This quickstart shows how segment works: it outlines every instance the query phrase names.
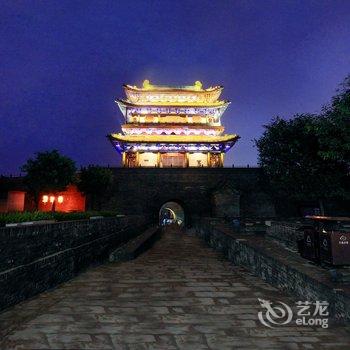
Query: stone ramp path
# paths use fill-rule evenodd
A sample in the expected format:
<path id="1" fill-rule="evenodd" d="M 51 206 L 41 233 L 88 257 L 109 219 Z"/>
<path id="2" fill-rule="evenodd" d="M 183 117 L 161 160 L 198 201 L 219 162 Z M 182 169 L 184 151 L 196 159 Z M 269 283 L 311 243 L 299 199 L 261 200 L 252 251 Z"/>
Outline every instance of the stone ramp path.
<path id="1" fill-rule="evenodd" d="M 220 255 L 209 248 L 197 238 L 177 232 L 167 232 L 151 249 L 132 261 L 108 264 L 91 269 L 57 288 L 18 305 L 0 315 L 0 328 L 3 339 L 0 343 L 0 349 L 184 349 L 324 349 L 350 349 L 350 339 L 344 327 L 332 326 L 328 329 L 296 326 L 280 326 L 270 329 L 260 324 L 257 315 L 260 308 L 257 298 L 280 301 L 293 305 L 295 301 L 250 274 L 244 269 L 233 266 Z"/>

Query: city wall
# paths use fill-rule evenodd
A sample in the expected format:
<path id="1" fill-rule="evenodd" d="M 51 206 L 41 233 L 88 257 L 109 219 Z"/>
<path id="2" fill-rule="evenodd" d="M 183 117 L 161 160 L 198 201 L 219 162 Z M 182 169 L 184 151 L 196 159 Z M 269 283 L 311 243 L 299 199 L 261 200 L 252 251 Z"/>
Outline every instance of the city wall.
<path id="1" fill-rule="evenodd" d="M 190 223 L 192 216 L 245 217 L 275 217 L 274 202 L 261 184 L 259 168 L 131 168 L 112 168 L 115 178 L 115 184 L 110 197 L 103 202 L 104 209 L 115 209 L 124 214 L 151 214 L 156 219 L 162 205 L 168 201 L 176 201 L 184 208 L 187 222 Z"/>
<path id="2" fill-rule="evenodd" d="M 331 275 L 323 268 L 307 264 L 307 262 L 296 253 L 283 247 L 277 240 L 261 235 L 251 235 L 236 233 L 228 226 L 222 224 L 217 218 L 196 218 L 194 221 L 194 232 L 210 246 L 215 249 L 223 253 L 227 259 L 235 265 L 242 266 L 255 275 L 261 278 L 270 284 L 292 295 L 296 300 L 305 301 L 327 301 L 329 304 L 329 309 L 331 320 L 338 322 L 350 322 L 350 289 L 342 285 L 336 285 L 331 279 Z"/>
<path id="3" fill-rule="evenodd" d="M 0 310 L 53 287 L 72 278 L 83 270 L 93 265 L 107 261 L 110 253 L 120 246 L 143 232 L 151 223 L 149 216 L 133 216 L 74 221 L 46 224 L 40 224 L 7 228 L 0 228 Z"/>

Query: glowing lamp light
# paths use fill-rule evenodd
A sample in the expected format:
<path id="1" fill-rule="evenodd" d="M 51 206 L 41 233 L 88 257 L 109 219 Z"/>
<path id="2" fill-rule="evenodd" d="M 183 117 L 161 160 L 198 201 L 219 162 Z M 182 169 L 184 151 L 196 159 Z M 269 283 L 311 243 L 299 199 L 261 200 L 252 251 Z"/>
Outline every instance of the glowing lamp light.
<path id="1" fill-rule="evenodd" d="M 50 203 L 53 203 L 55 199 L 55 196 L 51 196 L 49 197 Z"/>
<path id="2" fill-rule="evenodd" d="M 43 203 L 47 203 L 49 199 L 47 195 L 43 195 L 42 197 L 42 201 Z"/>
<path id="3" fill-rule="evenodd" d="M 63 204 L 64 197 L 61 195 L 57 197 L 57 202 L 61 204 L 62 202 Z"/>

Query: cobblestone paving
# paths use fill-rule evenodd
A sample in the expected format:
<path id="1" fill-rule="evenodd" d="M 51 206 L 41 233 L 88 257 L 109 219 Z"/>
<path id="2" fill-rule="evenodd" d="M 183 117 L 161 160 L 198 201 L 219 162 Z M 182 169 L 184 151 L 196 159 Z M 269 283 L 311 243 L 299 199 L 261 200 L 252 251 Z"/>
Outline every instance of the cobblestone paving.
<path id="1" fill-rule="evenodd" d="M 295 301 L 252 275 L 242 268 L 233 266 L 220 255 L 204 245 L 198 238 L 178 233 L 168 232 L 148 251 L 131 262 L 108 264 L 91 269 L 52 291 L 46 292 L 37 297 L 22 303 L 0 315 L 1 342 L 0 349 L 162 349 L 293 349 L 350 349 L 350 339 L 345 327 L 333 326 L 327 329 L 291 325 L 270 329 L 260 324 L 257 315 L 260 308 L 257 298 L 280 301 L 293 305 Z"/>

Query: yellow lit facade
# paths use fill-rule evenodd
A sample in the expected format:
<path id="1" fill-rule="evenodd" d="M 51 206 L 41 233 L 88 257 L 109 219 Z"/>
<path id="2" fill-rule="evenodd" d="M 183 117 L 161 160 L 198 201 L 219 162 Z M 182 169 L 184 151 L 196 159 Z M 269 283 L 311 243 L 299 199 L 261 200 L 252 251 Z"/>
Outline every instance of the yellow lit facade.
<path id="1" fill-rule="evenodd" d="M 126 122 L 121 127 L 122 133 L 109 134 L 109 139 L 117 150 L 122 156 L 122 163 L 124 167 L 222 167 L 225 153 L 233 146 L 239 137 L 234 134 L 223 134 L 224 128 L 221 124 L 221 117 L 230 103 L 219 99 L 223 88 L 219 86 L 203 89 L 202 82 L 196 81 L 193 85 L 180 87 L 156 86 L 145 80 L 141 88 L 124 84 L 126 99 L 116 100 Z"/>

